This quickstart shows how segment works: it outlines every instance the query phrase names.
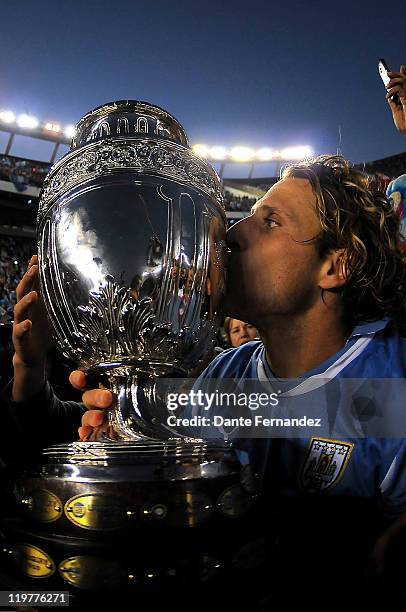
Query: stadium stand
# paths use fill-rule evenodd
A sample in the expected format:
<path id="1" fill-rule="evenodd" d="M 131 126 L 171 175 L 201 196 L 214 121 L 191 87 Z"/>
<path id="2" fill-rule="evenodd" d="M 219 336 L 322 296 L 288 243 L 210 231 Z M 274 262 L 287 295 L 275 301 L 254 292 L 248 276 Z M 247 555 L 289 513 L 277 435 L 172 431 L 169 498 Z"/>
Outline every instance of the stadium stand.
<path id="1" fill-rule="evenodd" d="M 0 322 L 6 322 L 12 318 L 13 306 L 16 301 L 16 297 L 15 290 L 27 267 L 30 258 L 32 254 L 36 249 L 36 245 L 34 240 L 20 237 L 8 236 L 0 236 Z"/>
<path id="2" fill-rule="evenodd" d="M 258 199 L 253 197 L 235 195 L 227 189 L 225 191 L 226 205 L 227 211 L 239 211 L 248 212 L 256 201 Z"/>
<path id="3" fill-rule="evenodd" d="M 45 163 L 6 155 L 0 155 L 0 180 L 9 181 L 15 185 L 18 191 L 24 191 L 28 185 L 40 188 L 42 185 L 45 177 L 49 170 L 50 165 Z"/>
<path id="4" fill-rule="evenodd" d="M 380 176 L 390 180 L 394 179 L 398 176 L 406 173 L 406 152 L 382 159 L 357 165 L 361 169 L 376 177 Z"/>

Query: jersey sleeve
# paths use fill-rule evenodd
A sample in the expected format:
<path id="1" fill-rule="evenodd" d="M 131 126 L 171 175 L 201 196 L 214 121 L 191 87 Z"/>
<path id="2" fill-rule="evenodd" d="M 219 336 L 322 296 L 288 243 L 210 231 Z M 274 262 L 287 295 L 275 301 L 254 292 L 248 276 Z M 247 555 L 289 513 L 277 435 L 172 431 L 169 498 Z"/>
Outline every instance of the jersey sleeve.
<path id="1" fill-rule="evenodd" d="M 11 416 L 12 421 L 16 429 L 16 435 L 25 438 L 29 436 L 30 443 L 39 448 L 52 444 L 74 441 L 78 439 L 78 431 L 85 408 L 83 403 L 72 401 L 62 401 L 55 394 L 50 384 L 47 380 L 42 389 L 27 402 L 15 402 L 11 398 L 13 380 L 11 380 L 4 389 L 3 396 Z"/>

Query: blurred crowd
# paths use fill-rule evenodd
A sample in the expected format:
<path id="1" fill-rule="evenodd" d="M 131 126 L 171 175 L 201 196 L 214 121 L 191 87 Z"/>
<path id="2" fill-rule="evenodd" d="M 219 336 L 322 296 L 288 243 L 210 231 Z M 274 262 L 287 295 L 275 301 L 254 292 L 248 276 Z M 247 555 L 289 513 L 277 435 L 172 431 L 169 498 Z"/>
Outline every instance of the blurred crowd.
<path id="1" fill-rule="evenodd" d="M 16 288 L 27 268 L 28 262 L 32 254 L 36 249 L 35 241 L 25 238 L 21 238 L 6 236 L 0 236 L 0 323 L 4 323 L 12 319 L 13 308 L 16 301 Z"/>
<path id="2" fill-rule="evenodd" d="M 0 180 L 4 180 L 12 182 L 18 191 L 24 191 L 28 185 L 30 185 L 41 188 L 45 177 L 50 168 L 49 164 L 32 161 L 4 155 L 0 155 Z"/>
<path id="3" fill-rule="evenodd" d="M 239 212 L 240 211 L 249 212 L 250 210 L 257 200 L 258 199 L 254 197 L 242 196 L 236 196 L 227 190 L 225 190 L 226 205 L 226 209 L 231 211 L 235 211 Z"/>

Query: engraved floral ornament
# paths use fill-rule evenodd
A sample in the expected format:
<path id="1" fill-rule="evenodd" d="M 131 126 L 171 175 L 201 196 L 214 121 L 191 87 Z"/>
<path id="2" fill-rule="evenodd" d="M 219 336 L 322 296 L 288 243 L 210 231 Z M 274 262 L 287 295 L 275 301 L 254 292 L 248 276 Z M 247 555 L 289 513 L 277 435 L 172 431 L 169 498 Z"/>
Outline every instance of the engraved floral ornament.
<path id="1" fill-rule="evenodd" d="M 159 142 L 148 140 L 130 144 L 125 141 L 107 143 L 103 141 L 90 144 L 70 154 L 71 160 L 66 159 L 63 166 L 56 165 L 45 180 L 40 202 L 38 217 L 39 223 L 47 211 L 50 204 L 63 192 L 82 182 L 112 170 L 129 169 L 142 172 L 151 171 L 192 185 L 222 203 L 224 197 L 214 172 L 202 159 L 196 161 L 196 157 L 193 153 L 170 142 Z"/>

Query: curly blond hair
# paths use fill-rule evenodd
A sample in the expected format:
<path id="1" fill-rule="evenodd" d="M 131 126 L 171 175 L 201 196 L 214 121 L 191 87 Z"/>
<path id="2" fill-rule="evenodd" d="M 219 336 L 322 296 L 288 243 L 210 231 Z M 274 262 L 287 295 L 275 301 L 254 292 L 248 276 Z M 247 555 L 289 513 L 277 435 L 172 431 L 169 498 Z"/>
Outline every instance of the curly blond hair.
<path id="1" fill-rule="evenodd" d="M 406 246 L 400 235 L 400 218 L 385 194 L 372 188 L 370 177 L 353 166 L 341 156 L 324 155 L 287 166 L 282 173 L 282 178 L 294 177 L 308 179 L 316 196 L 316 209 L 322 228 L 321 232 L 308 242 L 314 242 L 321 259 L 332 250 L 343 250 L 343 255 L 340 260 L 341 270 L 347 282 L 340 290 L 348 323 L 354 325 L 361 321 L 375 321 L 385 317 L 392 318 L 400 333 L 406 336 Z"/>

